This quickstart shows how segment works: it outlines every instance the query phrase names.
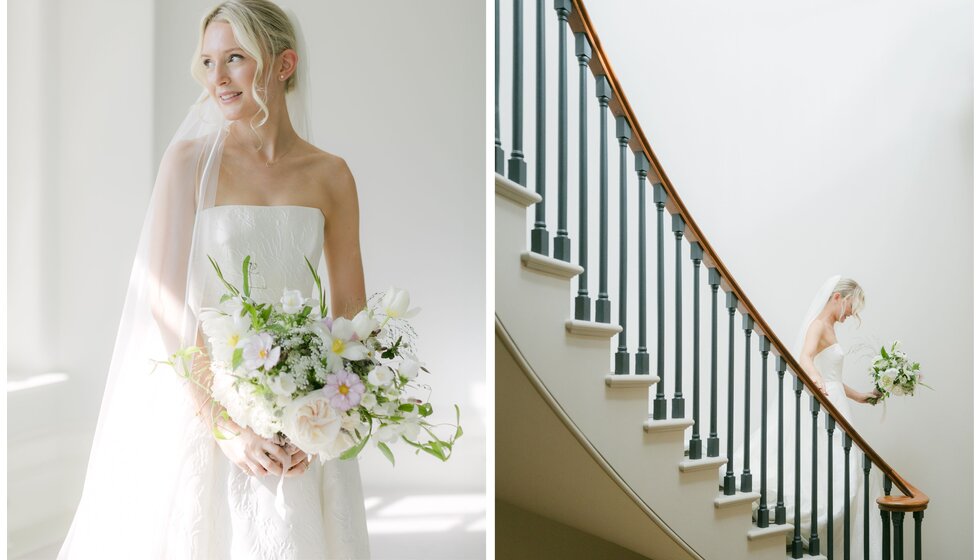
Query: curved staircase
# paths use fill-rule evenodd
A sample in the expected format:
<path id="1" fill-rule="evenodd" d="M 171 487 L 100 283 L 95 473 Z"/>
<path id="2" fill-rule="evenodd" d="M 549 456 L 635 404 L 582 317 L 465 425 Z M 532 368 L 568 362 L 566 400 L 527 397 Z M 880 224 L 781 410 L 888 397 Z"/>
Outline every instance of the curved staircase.
<path id="1" fill-rule="evenodd" d="M 884 474 L 886 495 L 873 502 L 864 494 L 864 512 L 848 511 L 851 520 L 882 524 L 883 559 L 903 559 L 905 513 L 914 518 L 914 558 L 921 559 L 921 527 L 929 498 L 894 471 L 816 388 L 762 317 L 711 246 L 658 161 L 619 84 L 581 0 L 515 2 L 504 19 L 496 2 L 495 191 L 496 426 L 496 498 L 651 558 L 761 559 L 834 558 L 826 543 L 834 534 L 809 539 L 817 527 L 798 527 L 778 503 L 759 504 L 760 492 L 739 492 L 730 471 L 721 485 L 718 472 L 732 457 L 731 435 L 762 422 L 770 428 L 764 449 L 776 457 L 776 419 L 766 420 L 758 393 L 765 378 L 771 395 L 778 387 L 802 397 L 802 424 L 807 432 L 819 421 L 821 434 L 839 431 L 849 457 L 862 457 L 865 482 L 872 467 Z M 785 484 L 790 488 L 798 474 L 791 449 L 785 449 Z M 656 307 L 654 343 L 647 349 L 647 309 Z M 501 131 L 502 104 L 510 122 L 510 151 L 505 151 Z M 547 42 L 557 37 L 557 71 L 548 65 Z M 569 178 L 569 148 L 577 148 L 577 181 Z M 845 461 L 842 449 L 829 458 L 822 438 L 819 459 Z M 672 237 L 674 263 L 665 262 L 665 240 Z M 569 118 L 569 96 L 577 92 L 577 118 Z M 527 36 L 534 36 L 534 57 L 524 55 Z M 727 311 L 727 329 L 719 318 L 718 295 Z M 567 66 L 577 61 L 579 79 L 570 81 Z M 744 331 L 745 352 L 735 345 L 735 331 Z M 745 365 L 744 374 L 734 375 L 736 353 Z M 710 285 L 712 306 L 701 306 L 702 295 Z M 711 321 L 711 346 L 699 333 Z M 501 82 L 510 94 L 509 107 L 501 103 Z M 510 70 L 501 80 L 500 61 L 512 61 Z M 647 232 L 647 197 L 655 225 Z M 597 113 L 598 131 L 589 131 L 590 115 Z M 525 97 L 534 100 L 534 110 L 525 115 Z M 607 156 L 618 142 L 618 164 Z M 655 306 L 647 304 L 647 289 L 656 296 Z M 509 51 L 501 56 L 501 29 Z M 609 139 L 609 116 L 615 120 L 614 135 Z M 557 78 L 557 89 L 547 85 L 546 77 Z M 534 76 L 534 88 L 524 86 L 527 76 Z M 669 326 L 665 321 L 665 307 L 673 312 Z M 752 474 L 765 481 L 766 471 Z"/>

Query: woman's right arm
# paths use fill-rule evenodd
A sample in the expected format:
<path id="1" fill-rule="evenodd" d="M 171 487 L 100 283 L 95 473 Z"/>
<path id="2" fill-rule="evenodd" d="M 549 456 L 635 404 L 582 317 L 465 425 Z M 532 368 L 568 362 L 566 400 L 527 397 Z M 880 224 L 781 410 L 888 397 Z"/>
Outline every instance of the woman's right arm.
<path id="1" fill-rule="evenodd" d="M 817 352 L 817 348 L 821 338 L 821 333 L 816 321 L 810 325 L 806 334 L 800 358 L 800 364 L 806 374 L 816 385 L 818 390 L 827 395 L 829 395 L 824 385 L 822 376 L 816 367 L 814 361 Z"/>

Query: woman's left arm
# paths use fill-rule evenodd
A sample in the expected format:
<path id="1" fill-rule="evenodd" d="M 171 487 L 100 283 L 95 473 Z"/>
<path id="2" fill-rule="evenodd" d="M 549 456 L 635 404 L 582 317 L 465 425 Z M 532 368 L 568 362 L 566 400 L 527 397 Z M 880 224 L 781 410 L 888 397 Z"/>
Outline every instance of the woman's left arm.
<path id="1" fill-rule="evenodd" d="M 326 259 L 330 288 L 330 316 L 350 318 L 366 306 L 364 278 L 359 240 L 359 209 L 355 182 L 348 166 L 342 160 L 331 166 L 328 201 L 325 216 L 323 251 Z"/>
<path id="2" fill-rule="evenodd" d="M 845 393 L 847 397 L 859 403 L 865 403 L 870 399 L 875 399 L 881 396 L 877 391 L 869 392 L 864 392 L 858 391 L 845 384 L 844 385 Z"/>

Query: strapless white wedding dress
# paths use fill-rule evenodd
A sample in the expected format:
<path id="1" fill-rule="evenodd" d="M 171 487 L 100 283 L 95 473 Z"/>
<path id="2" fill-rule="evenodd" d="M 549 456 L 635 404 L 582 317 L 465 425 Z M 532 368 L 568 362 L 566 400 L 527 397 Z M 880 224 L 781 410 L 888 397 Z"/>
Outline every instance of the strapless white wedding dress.
<path id="1" fill-rule="evenodd" d="M 218 449 L 215 453 L 214 483 L 203 500 L 213 506 L 198 512 L 201 518 L 192 523 L 191 531 L 199 531 L 198 557 L 212 559 L 265 559 L 288 560 L 369 558 L 368 539 L 358 462 L 333 460 L 322 465 L 314 458 L 304 475 L 284 478 L 281 488 L 286 513 L 282 516 L 275 505 L 281 477 L 272 476 L 256 477 L 245 474 Z M 224 289 L 207 259 L 208 254 L 218 263 L 226 280 L 240 288 L 242 279 L 242 261 L 247 254 L 251 257 L 251 294 L 256 301 L 264 303 L 279 302 L 284 288 L 297 289 L 307 295 L 311 294 L 314 283 L 304 257 L 316 266 L 321 262 L 323 238 L 323 215 L 319 209 L 299 206 L 261 206 L 225 205 L 205 209 L 199 217 L 194 266 L 206 266 L 210 272 L 202 287 L 202 307 L 216 307 Z"/>
<path id="2" fill-rule="evenodd" d="M 811 398 L 804 389 L 800 398 L 801 422 L 800 531 L 806 553 L 811 532 L 812 490 L 812 462 L 813 456 Z M 794 377 L 788 372 L 784 378 L 784 496 L 787 524 L 792 525 L 795 519 L 795 397 L 793 393 Z M 850 558 L 864 558 L 864 491 L 863 452 L 852 443 L 849 462 L 850 518 Z M 830 401 L 849 423 L 853 424 L 850 402 L 845 393 L 842 377 L 845 352 L 839 343 L 834 343 L 814 356 L 814 364 L 821 374 Z M 843 432 L 836 425 L 833 436 L 833 534 L 834 558 L 843 558 L 844 543 L 845 475 Z M 827 531 L 827 487 L 828 477 L 827 450 L 828 442 L 826 412 L 822 406 L 818 418 L 817 441 L 817 516 L 820 553 L 826 556 L 828 548 Z M 767 459 L 766 494 L 770 525 L 774 524 L 778 490 L 777 449 L 778 410 L 770 406 L 767 425 Z M 882 478 L 879 470 L 873 466 L 869 478 L 869 550 L 871 559 L 881 558 L 881 519 L 876 499 L 883 495 Z M 760 418 L 754 415 L 752 419 L 753 430 L 750 441 L 751 467 L 754 493 L 761 491 L 761 439 Z M 733 468 L 738 489 L 744 457 L 740 444 L 735 446 Z M 778 382 L 774 377 L 769 379 L 767 391 L 773 396 L 778 390 Z M 753 398 L 758 398 L 759 384 L 754 382 Z M 792 543 L 793 531 L 787 535 L 787 544 Z M 726 469 L 723 465 L 719 471 L 722 480 Z"/>

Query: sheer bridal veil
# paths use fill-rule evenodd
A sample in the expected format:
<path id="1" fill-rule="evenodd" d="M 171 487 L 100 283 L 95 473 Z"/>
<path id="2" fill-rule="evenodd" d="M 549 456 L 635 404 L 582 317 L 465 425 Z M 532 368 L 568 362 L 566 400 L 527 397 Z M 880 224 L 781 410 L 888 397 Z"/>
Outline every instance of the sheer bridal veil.
<path id="1" fill-rule="evenodd" d="M 782 398 L 779 391 L 779 379 L 774 373 L 775 368 L 773 356 L 770 356 L 765 407 L 767 418 L 766 499 L 768 508 L 775 508 L 778 479 L 778 458 L 775 445 L 778 435 L 779 406 L 782 402 L 784 434 L 784 498 L 787 508 L 791 507 L 795 490 L 793 486 L 793 470 L 795 466 L 795 445 L 796 399 L 794 389 L 797 377 L 792 374 L 805 375 L 804 373 L 787 371 L 782 381 Z M 823 309 L 840 279 L 841 275 L 834 275 L 825 280 L 813 297 L 790 349 L 796 361 L 800 360 L 806 334 L 810 325 Z M 805 388 L 800 397 L 801 415 L 801 465 L 802 495 L 808 497 L 810 493 L 811 464 L 809 451 L 812 447 L 810 404 L 809 394 Z M 760 407 L 753 407 L 749 422 L 752 428 L 749 439 L 750 455 L 749 468 L 752 475 L 752 491 L 757 492 L 761 491 L 761 454 L 762 436 Z M 741 474 L 745 466 L 744 439 L 742 430 L 736 430 L 733 447 L 733 469 L 736 480 L 736 489 L 741 490 Z M 753 402 L 757 402 L 761 395 L 761 384 L 760 377 L 757 373 L 751 386 Z M 723 465 L 718 471 L 723 477 L 727 466 Z M 818 432 L 823 434 L 823 421 Z"/>
<path id="2" fill-rule="evenodd" d="M 208 502 L 217 450 L 207 419 L 196 416 L 199 408 L 187 383 L 167 365 L 155 366 L 180 348 L 196 344 L 202 281 L 212 270 L 193 265 L 198 217 L 214 204 L 224 142 L 230 126 L 206 91 L 189 110 L 163 155 L 138 241 L 94 437 L 81 500 L 58 558 L 187 558 L 208 556 L 198 545 L 211 529 Z M 293 127 L 304 140 L 311 141 L 308 117 L 309 83 L 305 46 L 295 15 L 287 11 L 296 35 L 299 58 L 295 86 L 286 97 Z"/>

